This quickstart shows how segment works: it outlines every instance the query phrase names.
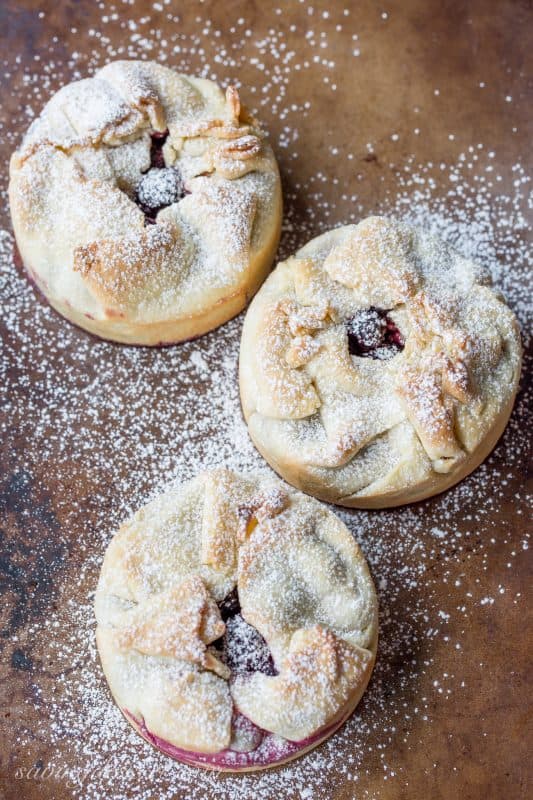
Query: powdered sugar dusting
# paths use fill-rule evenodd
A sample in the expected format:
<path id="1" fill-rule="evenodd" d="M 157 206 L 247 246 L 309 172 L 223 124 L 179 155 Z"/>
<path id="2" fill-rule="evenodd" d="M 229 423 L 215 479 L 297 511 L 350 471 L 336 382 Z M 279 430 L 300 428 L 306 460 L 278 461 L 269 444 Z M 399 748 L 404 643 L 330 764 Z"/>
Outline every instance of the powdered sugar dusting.
<path id="1" fill-rule="evenodd" d="M 520 376 L 521 348 L 514 316 L 489 287 L 487 272 L 420 228 L 412 228 L 386 216 L 369 216 L 355 226 L 342 226 L 313 239 L 293 257 L 276 268 L 253 302 L 243 329 L 240 376 L 244 411 L 254 443 L 282 476 L 324 499 L 350 506 L 372 501 L 387 506 L 426 497 L 449 486 L 477 465 L 484 445 L 509 415 Z"/>
<path id="2" fill-rule="evenodd" d="M 271 151 L 239 116 L 241 109 L 236 88 L 229 89 L 226 98 L 214 84 L 190 80 L 153 62 L 121 60 L 97 72 L 95 77 L 67 84 L 52 97 L 30 128 L 10 165 L 10 199 L 13 224 L 28 268 L 54 307 L 63 308 L 66 316 L 108 339 L 144 344 L 178 341 L 198 334 L 218 320 L 224 321 L 242 307 L 249 283 L 270 263 L 272 245 L 276 242 L 280 215 L 278 170 Z M 138 206 L 144 213 L 144 224 L 166 223 L 163 242 L 158 245 L 161 234 L 143 232 Z M 243 303 L 227 302 L 241 293 Z M 225 317 L 222 310 L 225 301 L 230 305 Z M 130 105 L 117 92 L 117 84 Z M 193 128 L 191 139 L 184 129 Z"/>
<path id="3" fill-rule="evenodd" d="M 13 769 L 28 768 L 40 758 L 62 775 L 57 782 L 70 796 L 91 800 L 172 798 L 236 800 L 240 797 L 315 800 L 328 796 L 331 775 L 349 796 L 368 795 L 369 775 L 376 799 L 392 781 L 396 792 L 409 795 L 410 775 L 404 768 L 407 753 L 415 753 L 430 775 L 435 766 L 425 758 L 434 735 L 443 736 L 433 721 L 454 708 L 471 707 L 480 685 L 464 680 L 464 663 L 478 662 L 486 693 L 490 693 L 490 648 L 482 656 L 469 650 L 469 631 L 474 624 L 489 627 L 503 600 L 521 610 L 523 599 L 517 573 L 528 546 L 528 533 L 518 525 L 527 516 L 529 499 L 519 479 L 527 458 L 526 426 L 529 395 L 522 391 L 507 430 L 494 456 L 459 486 L 430 502 L 389 512 L 340 512 L 370 560 L 380 597 L 380 644 L 374 678 L 355 716 L 334 737 L 316 751 L 276 772 L 234 778 L 187 768 L 159 754 L 132 731 L 110 699 L 95 652 L 92 596 L 106 543 L 119 522 L 173 479 L 186 480 L 203 468 L 225 464 L 244 471 L 265 466 L 251 444 L 240 415 L 236 381 L 241 318 L 194 343 L 155 352 L 117 347 L 90 338 L 56 317 L 13 267 L 11 234 L 5 229 L 0 235 L 0 284 L 3 300 L 3 346 L 0 361 L 4 407 L 3 434 L 14 478 L 28 493 L 32 486 L 55 486 L 51 514 L 44 500 L 40 510 L 55 545 L 37 539 L 23 557 L 34 565 L 26 574 L 41 576 L 41 560 L 54 563 L 55 586 L 46 602 L 47 618 L 16 629 L 10 640 L 14 663 L 29 653 L 35 664 L 30 690 L 16 706 Z M 86 32 L 88 46 L 65 61 L 54 40 L 31 70 L 19 74 L 16 61 L 9 61 L 5 71 L 15 75 L 21 111 L 6 134 L 14 147 L 26 125 L 57 86 L 119 56 L 156 58 L 186 71 L 221 80 L 250 60 L 250 40 L 257 78 L 245 88 L 252 105 L 269 108 L 284 121 L 272 144 L 283 156 L 285 175 L 291 178 L 291 161 L 305 157 L 301 143 L 313 99 L 291 97 L 291 80 L 303 69 L 334 94 L 335 37 L 321 37 L 318 4 L 298 55 L 280 25 L 257 40 L 250 19 L 234 20 L 236 48 L 224 49 L 213 25 L 200 10 L 195 34 L 182 32 L 177 16 L 170 36 L 131 5 L 125 14 L 102 3 L 102 26 Z M 398 214 L 414 224 L 426 227 L 486 265 L 521 322 L 525 343 L 529 344 L 530 294 L 524 290 L 530 265 L 526 241 L 528 176 L 520 162 L 505 169 L 506 191 L 500 190 L 490 148 L 471 144 L 453 164 L 421 163 L 419 157 L 399 156 L 390 166 L 393 189 L 376 203 L 382 213 Z M 331 169 L 310 165 L 301 183 L 287 182 L 285 228 L 280 255 L 285 257 L 330 226 L 356 221 L 375 210 L 358 189 L 340 187 L 338 200 L 326 200 L 322 185 L 355 163 L 350 152 L 331 153 Z M 353 26 L 355 63 L 365 56 L 365 35 Z M 21 526 L 32 526 L 32 510 L 23 506 L 14 509 Z M 450 717 L 448 742 L 454 753 L 462 747 Z M 514 499 L 514 518 L 500 512 L 503 500 Z M 176 15 L 163 1 L 153 14 Z M 110 29 L 120 29 L 122 45 L 113 45 Z M 339 10 L 334 23 L 345 27 L 350 19 Z M 480 740 L 486 732 L 485 720 L 479 715 Z M 13 555 L 10 577 L 20 567 Z M 302 197 L 309 209 L 301 215 Z"/>

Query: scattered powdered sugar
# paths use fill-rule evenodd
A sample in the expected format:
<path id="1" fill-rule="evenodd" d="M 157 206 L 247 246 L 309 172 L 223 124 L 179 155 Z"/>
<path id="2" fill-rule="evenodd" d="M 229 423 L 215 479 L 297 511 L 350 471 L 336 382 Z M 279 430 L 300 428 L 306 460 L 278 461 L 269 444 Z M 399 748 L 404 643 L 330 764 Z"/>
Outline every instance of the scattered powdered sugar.
<path id="1" fill-rule="evenodd" d="M 488 614 L 510 590 L 504 576 L 511 576 L 529 541 L 499 509 L 503 500 L 514 496 L 516 518 L 526 517 L 529 501 L 518 475 L 527 458 L 526 424 L 529 396 L 522 392 L 497 453 L 459 486 L 427 503 L 385 512 L 337 511 L 361 544 L 371 566 L 380 599 L 380 641 L 374 677 L 355 715 L 321 748 L 277 771 L 229 777 L 179 765 L 141 741 L 112 702 L 95 653 L 92 599 L 104 550 L 114 529 L 128 515 L 173 480 L 186 481 L 203 469 L 225 464 L 240 471 L 266 467 L 251 443 L 241 416 L 237 382 L 237 363 L 242 317 L 195 342 L 160 350 L 121 347 L 95 340 L 57 317 L 14 266 L 12 234 L 0 231 L 0 286 L 3 307 L 1 364 L 3 412 L 2 433 L 16 479 L 54 487 L 52 536 L 55 559 L 73 557 L 58 569 L 46 616 L 18 631 L 12 645 L 31 652 L 36 662 L 53 668 L 37 667 L 25 703 L 34 722 L 17 728 L 18 765 L 31 766 L 41 746 L 73 798 L 119 800 L 134 795 L 140 800 L 186 798 L 314 800 L 328 796 L 324 786 L 332 773 L 354 793 L 371 768 L 409 794 L 409 775 L 402 771 L 400 752 L 419 746 L 433 718 L 445 713 L 447 698 L 478 690 L 462 681 L 461 664 L 468 647 L 469 626 L 479 613 Z M 420 164 L 411 156 L 395 172 L 394 188 L 378 209 L 429 229 L 485 265 L 520 320 L 526 345 L 529 340 L 531 294 L 524 290 L 530 265 L 526 239 L 528 178 L 521 163 L 513 166 L 512 191 L 499 193 L 485 153 L 472 146 L 454 164 Z M 198 35 L 175 34 L 163 41 L 161 32 L 131 15 L 122 23 L 130 35 L 119 53 L 106 35 L 106 25 L 120 23 L 103 3 L 102 28 L 87 33 L 94 45 L 89 58 L 89 71 L 116 57 L 149 57 L 220 81 L 226 70 L 238 71 L 242 52 L 216 49 L 217 38 L 208 20 L 198 16 Z M 257 85 L 247 87 L 259 110 L 266 104 L 275 115 L 295 122 L 280 133 L 273 147 L 297 158 L 300 127 L 306 124 L 307 106 L 290 107 L 289 79 L 298 69 L 317 69 L 334 91 L 333 72 L 317 31 L 306 37 L 299 57 L 283 44 L 281 31 L 273 31 L 257 44 Z M 324 177 L 318 170 L 307 182 L 287 190 L 281 258 L 331 226 L 353 222 L 375 210 L 354 199 L 348 215 L 318 189 Z M 26 73 L 20 86 L 21 114 L 12 127 L 19 134 L 59 82 L 75 77 L 80 55 L 74 53 L 64 69 L 52 41 L 47 62 Z M 39 561 L 47 557 L 48 542 L 36 540 L 25 557 Z M 311 208 L 303 223 L 297 208 L 302 196 Z M 244 20 L 240 25 L 243 41 L 253 36 Z M 475 579 L 468 574 L 472 563 L 477 563 Z"/>

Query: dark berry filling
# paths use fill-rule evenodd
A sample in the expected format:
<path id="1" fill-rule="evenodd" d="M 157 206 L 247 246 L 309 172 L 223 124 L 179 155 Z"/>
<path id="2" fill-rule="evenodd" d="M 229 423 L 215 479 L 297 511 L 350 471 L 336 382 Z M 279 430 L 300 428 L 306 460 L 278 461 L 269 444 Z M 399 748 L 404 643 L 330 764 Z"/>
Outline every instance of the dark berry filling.
<path id="1" fill-rule="evenodd" d="M 233 674 L 244 674 L 258 671 L 268 675 L 277 675 L 269 648 L 265 640 L 257 630 L 246 622 L 242 616 L 237 591 L 233 590 L 219 605 L 221 616 L 226 625 L 226 630 L 223 637 L 215 642 L 214 646 L 221 652 L 221 660 L 229 667 Z"/>
<path id="2" fill-rule="evenodd" d="M 386 310 L 371 307 L 359 311 L 352 317 L 345 322 L 348 339 L 349 354 L 361 357 L 384 360 L 392 358 L 404 349 L 405 343 L 403 335 Z"/>
<path id="3" fill-rule="evenodd" d="M 161 169 L 166 166 L 163 151 L 163 147 L 168 137 L 169 133 L 168 129 L 163 132 L 153 132 L 151 135 L 150 162 L 150 168 L 156 168 Z"/>
<path id="4" fill-rule="evenodd" d="M 166 166 L 163 151 L 163 147 L 168 136 L 168 130 L 162 133 L 157 132 L 151 133 L 150 167 L 142 176 L 137 186 L 135 201 L 145 215 L 145 224 L 154 224 L 159 211 L 183 198 L 187 194 L 182 176 L 178 168 Z"/>
<path id="5" fill-rule="evenodd" d="M 231 593 L 227 595 L 221 603 L 219 603 L 219 608 L 222 619 L 225 623 L 232 617 L 239 613 L 241 609 L 236 587 Z"/>

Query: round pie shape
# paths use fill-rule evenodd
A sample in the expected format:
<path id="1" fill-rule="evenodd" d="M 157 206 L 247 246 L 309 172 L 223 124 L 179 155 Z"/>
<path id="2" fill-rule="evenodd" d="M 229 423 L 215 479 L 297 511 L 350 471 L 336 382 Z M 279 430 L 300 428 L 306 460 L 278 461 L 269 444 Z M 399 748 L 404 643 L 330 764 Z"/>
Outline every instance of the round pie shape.
<path id="1" fill-rule="evenodd" d="M 320 498 L 346 507 L 381 508 L 417 501 L 445 490 L 476 468 L 489 453 L 504 430 L 512 409 L 520 375 L 521 347 L 517 321 L 481 267 L 429 233 L 391 219 L 374 216 L 315 238 L 272 272 L 248 309 L 243 330 L 240 355 L 240 389 L 244 415 L 254 444 L 275 470 L 294 486 Z"/>
<path id="2" fill-rule="evenodd" d="M 27 271 L 52 305 L 63 316 L 96 335 L 121 342 L 148 345 L 167 344 L 199 336 L 235 316 L 257 290 L 269 270 L 279 239 L 282 205 L 279 175 L 275 157 L 256 121 L 241 104 L 237 90 L 231 86 L 225 94 L 210 80 L 185 76 L 152 62 L 116 61 L 95 73 L 94 77 L 72 83 L 57 91 L 31 126 L 10 162 L 9 198 L 17 244 Z"/>
<path id="3" fill-rule="evenodd" d="M 165 753 L 187 764 L 225 771 L 249 771 L 279 765 L 310 750 L 332 734 L 354 710 L 370 678 L 377 650 L 377 602 L 374 587 L 363 555 L 344 524 L 333 513 L 317 501 L 265 476 L 240 476 L 223 468 L 202 474 L 180 487 L 171 489 L 140 510 L 114 536 L 106 552 L 95 597 L 98 651 L 111 692 L 124 715 L 142 736 Z"/>

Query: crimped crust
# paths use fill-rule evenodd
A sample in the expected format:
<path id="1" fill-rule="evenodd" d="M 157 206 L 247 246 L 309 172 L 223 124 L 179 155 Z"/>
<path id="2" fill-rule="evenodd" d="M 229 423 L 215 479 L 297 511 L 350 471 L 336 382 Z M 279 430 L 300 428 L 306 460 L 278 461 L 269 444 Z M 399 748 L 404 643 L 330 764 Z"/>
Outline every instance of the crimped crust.
<path id="1" fill-rule="evenodd" d="M 276 161 L 255 120 L 242 108 L 236 88 L 230 87 L 225 94 L 211 81 L 184 76 L 152 62 L 117 61 L 98 71 L 94 77 L 67 85 L 53 96 L 11 159 L 9 196 L 16 240 L 26 267 L 51 304 L 71 321 L 104 338 L 149 345 L 175 342 L 202 334 L 237 314 L 258 288 L 269 269 L 278 242 L 281 216 L 281 191 Z"/>
<path id="2" fill-rule="evenodd" d="M 240 476 L 221 468 L 202 475 L 179 488 L 170 490 L 139 511 L 113 538 L 106 553 L 95 598 L 98 649 L 111 691 L 128 720 L 151 742 L 180 760 L 210 768 L 239 771 L 273 766 L 301 754 L 330 735 L 347 718 L 359 700 L 370 678 L 377 646 L 377 600 L 363 554 L 341 521 L 320 503 L 266 477 Z M 228 598 L 239 606 L 228 613 Z"/>
<path id="3" fill-rule="evenodd" d="M 478 466 L 494 446 L 509 418 L 518 384 L 521 361 L 520 335 L 515 317 L 489 283 L 484 270 L 432 236 L 384 217 L 370 217 L 357 225 L 339 228 L 311 241 L 292 258 L 277 266 L 248 309 L 243 331 L 240 358 L 240 388 L 244 414 L 255 445 L 278 473 L 299 489 L 340 505 L 373 508 L 392 506 L 423 499 L 453 485 Z"/>

